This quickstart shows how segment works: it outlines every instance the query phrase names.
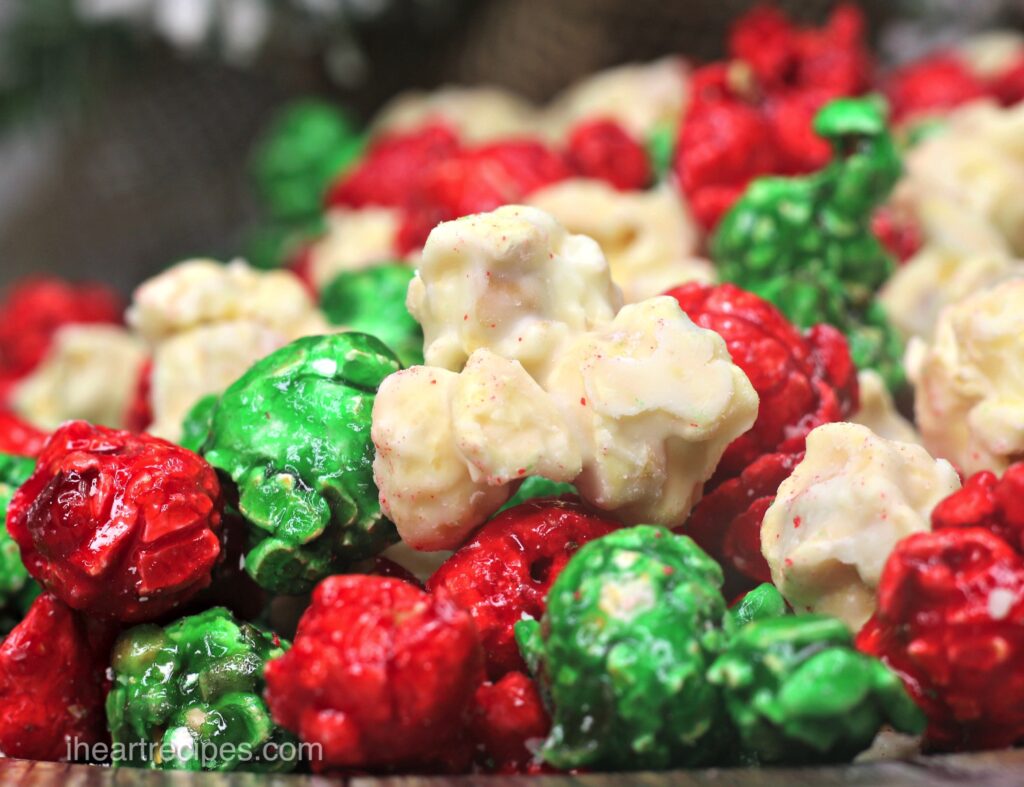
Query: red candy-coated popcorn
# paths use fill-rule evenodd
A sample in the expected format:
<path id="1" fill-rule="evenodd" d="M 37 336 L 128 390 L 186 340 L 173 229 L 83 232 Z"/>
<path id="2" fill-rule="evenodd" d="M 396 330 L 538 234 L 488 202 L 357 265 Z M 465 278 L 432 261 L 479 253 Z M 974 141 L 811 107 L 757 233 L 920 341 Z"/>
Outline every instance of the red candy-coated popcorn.
<path id="1" fill-rule="evenodd" d="M 534 682 L 522 672 L 510 672 L 495 683 L 485 682 L 479 687 L 475 696 L 475 708 L 472 723 L 473 733 L 477 746 L 477 757 L 480 767 L 487 772 L 505 774 L 542 772 L 545 768 L 535 757 L 531 748 L 540 744 L 547 736 L 550 729 L 550 721 Z"/>
<path id="2" fill-rule="evenodd" d="M 645 148 L 614 121 L 600 119 L 581 123 L 574 127 L 569 135 L 566 157 L 570 168 L 580 177 L 605 180 L 619 190 L 639 190 L 645 188 L 653 178 L 649 159 Z"/>
<path id="3" fill-rule="evenodd" d="M 990 80 L 989 87 L 990 93 L 1004 106 L 1011 106 L 1024 100 L 1024 56 L 1022 56 Z"/>
<path id="4" fill-rule="evenodd" d="M 13 454 L 23 456 L 37 456 L 45 444 L 47 438 L 46 434 L 7 411 L 0 409 L 0 453 Z"/>
<path id="5" fill-rule="evenodd" d="M 81 421 L 64 424 L 50 438 L 30 479 L 15 493 L 8 511 L 8 530 L 21 549 L 22 558 L 30 574 L 69 606 L 96 616 L 131 622 L 151 619 L 181 603 L 209 584 L 211 572 L 219 556 L 222 500 L 216 472 L 196 454 L 157 438 L 99 427 Z"/>
<path id="6" fill-rule="evenodd" d="M 883 84 L 883 90 L 889 102 L 893 120 L 899 122 L 916 115 L 947 110 L 984 96 L 988 93 L 984 82 L 972 73 L 966 63 L 953 53 L 938 53 L 895 70 L 887 76 Z"/>
<path id="7" fill-rule="evenodd" d="M 425 172 L 435 163 L 455 153 L 460 148 L 456 132 L 442 124 L 430 124 L 410 132 L 383 135 L 372 144 L 359 164 L 344 173 L 328 192 L 327 205 L 356 208 L 368 206 L 401 207 L 407 204 Z"/>
<path id="8" fill-rule="evenodd" d="M 327 578 L 315 589 L 311 605 L 301 618 L 292 649 L 266 666 L 266 697 L 274 719 L 305 741 L 322 745 L 322 758 L 312 760 L 313 771 L 356 771 L 389 772 L 400 770 L 453 772 L 468 769 L 473 753 L 466 729 L 473 710 L 474 693 L 482 681 L 482 651 L 471 616 L 442 593 L 430 595 L 400 580 L 364 575 L 346 575 Z"/>
<path id="9" fill-rule="evenodd" d="M 146 360 L 140 369 L 134 396 L 128 407 L 124 422 L 126 427 L 129 431 L 140 432 L 145 431 L 153 421 L 153 415 L 151 403 L 152 360 Z"/>
<path id="10" fill-rule="evenodd" d="M 757 458 L 769 453 L 792 453 L 802 451 L 806 434 L 821 424 L 843 420 L 856 409 L 858 395 L 856 369 L 850 357 L 845 338 L 835 329 L 821 324 L 802 335 L 775 306 L 759 297 L 731 284 L 713 286 L 691 283 L 668 292 L 697 325 L 717 332 L 725 341 L 733 361 L 748 376 L 760 399 L 758 417 L 753 428 L 731 443 L 722 458 L 708 488 L 739 474 Z"/>
<path id="11" fill-rule="evenodd" d="M 729 597 L 749 589 L 762 582 L 771 582 L 770 570 L 761 552 L 760 531 L 764 514 L 775 498 L 779 486 L 790 474 L 803 457 L 803 452 L 767 454 L 755 460 L 736 477 L 726 480 L 701 500 L 680 532 L 693 538 L 699 546 L 721 563 L 725 574 L 725 593 Z"/>
<path id="12" fill-rule="evenodd" d="M 587 542 L 612 532 L 619 524 L 591 513 L 576 500 L 540 499 L 521 504 L 499 515 L 485 525 L 432 575 L 427 586 L 433 592 L 445 592 L 458 604 L 471 613 L 483 643 L 487 672 L 493 680 L 510 671 L 526 669 L 515 641 L 514 626 L 525 615 L 539 620 L 544 611 L 547 592 L 561 570 L 578 548 Z"/>
<path id="13" fill-rule="evenodd" d="M 44 593 L 34 601 L 25 618 L 13 629 L 0 646 L 0 754 L 6 757 L 51 761 L 84 758 L 74 747 L 76 742 L 85 747 L 108 739 L 104 706 L 108 653 L 116 632 L 110 625 L 81 618 L 51 594 Z"/>
<path id="14" fill-rule="evenodd" d="M 28 373 L 40 362 L 50 346 L 51 340 L 57 329 L 65 324 L 86 323 L 117 323 L 121 322 L 122 304 L 116 294 L 106 286 L 91 284 L 73 285 L 56 278 L 35 278 L 24 280 L 11 288 L 0 305 L 0 378 L 19 377 Z"/>
<path id="15" fill-rule="evenodd" d="M 932 512 L 933 529 L 982 527 L 1001 538 L 1012 548 L 1024 555 L 1024 463 L 1015 463 L 1008 468 L 1000 480 L 993 472 L 983 471 L 975 474 L 967 479 L 962 488 L 939 503 Z"/>
<path id="16" fill-rule="evenodd" d="M 455 152 L 446 159 L 437 161 L 424 173 L 411 197 L 406 219 L 399 233 L 398 243 L 403 253 L 422 247 L 428 234 L 438 223 L 471 214 L 490 211 L 504 205 L 520 202 L 534 191 L 569 177 L 572 173 L 562 157 L 540 142 L 525 139 L 496 142 Z"/>
<path id="17" fill-rule="evenodd" d="M 901 541 L 889 557 L 880 582 L 877 612 L 857 636 L 858 648 L 880 658 L 900 675 L 912 695 L 928 716 L 926 743 L 934 749 L 969 749 L 1002 748 L 1024 740 L 1024 559 L 1003 540 L 981 528 L 957 528 L 917 534 Z"/>
<path id="18" fill-rule="evenodd" d="M 812 121 L 818 110 L 831 99 L 863 93 L 870 85 L 871 63 L 864 39 L 864 20 L 856 7 L 844 4 L 837 7 L 823 28 L 797 28 L 778 11 L 770 7 L 755 8 L 736 23 L 729 40 L 730 63 L 713 64 L 697 70 L 692 79 L 692 98 L 682 121 L 677 149 L 676 170 L 697 221 L 707 229 L 712 229 L 753 178 L 766 174 L 796 174 L 820 168 L 830 159 L 829 146 L 813 132 Z"/>
<path id="19" fill-rule="evenodd" d="M 872 231 L 890 254 L 900 262 L 905 262 L 920 250 L 924 243 L 922 228 L 913 216 L 907 215 L 888 206 L 883 206 L 873 215 L 871 227 Z"/>

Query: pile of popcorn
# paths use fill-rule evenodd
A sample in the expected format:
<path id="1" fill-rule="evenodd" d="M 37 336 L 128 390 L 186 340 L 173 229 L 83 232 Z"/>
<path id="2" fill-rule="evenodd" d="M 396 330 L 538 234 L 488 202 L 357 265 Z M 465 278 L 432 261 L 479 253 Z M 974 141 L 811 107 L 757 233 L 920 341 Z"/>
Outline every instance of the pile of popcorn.
<path id="1" fill-rule="evenodd" d="M 0 755 L 45 760 L 77 758 L 146 768 L 336 773 L 524 773 L 848 762 L 870 747 L 883 726 L 915 736 L 924 752 L 1000 748 L 1024 743 L 1024 209 L 1024 38 L 980 38 L 888 73 L 876 67 L 856 7 L 841 5 L 822 28 L 800 27 L 768 8 L 738 20 L 724 61 L 694 67 L 676 58 L 599 73 L 539 108 L 495 88 L 450 88 L 398 97 L 361 133 L 318 106 L 295 108 L 258 150 L 259 186 L 279 220 L 304 229 L 275 267 L 188 259 L 141 283 L 126 306 L 108 288 L 41 278 L 17 284 L 0 303 L 0 627 Z"/>

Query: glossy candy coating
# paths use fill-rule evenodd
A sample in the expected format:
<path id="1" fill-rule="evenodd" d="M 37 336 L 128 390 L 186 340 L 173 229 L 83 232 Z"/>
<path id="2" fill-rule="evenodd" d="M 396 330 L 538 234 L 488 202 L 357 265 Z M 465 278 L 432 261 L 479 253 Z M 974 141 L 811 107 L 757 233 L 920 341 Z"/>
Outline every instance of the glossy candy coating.
<path id="1" fill-rule="evenodd" d="M 739 734 L 744 761 L 761 764 L 785 763 L 846 762 L 870 746 L 880 728 L 887 722 L 903 733 L 919 733 L 923 728 L 923 716 L 902 687 L 899 677 L 876 660 L 856 651 L 848 628 L 838 619 L 817 615 L 771 616 L 748 623 L 732 636 L 726 648 L 708 671 L 708 679 L 722 690 L 729 716 Z"/>
<path id="2" fill-rule="evenodd" d="M 350 117 L 336 106 L 321 101 L 305 100 L 292 103 L 279 112 L 254 151 L 252 170 L 256 185 L 272 215 L 287 220 L 299 219 L 317 214 L 322 207 L 325 191 L 333 179 L 359 156 L 366 142 Z"/>
<path id="3" fill-rule="evenodd" d="M 181 446 L 191 451 L 199 453 L 209 435 L 212 419 L 220 400 L 219 394 L 210 394 L 197 401 L 186 415 L 182 425 L 182 435 L 179 442 Z"/>
<path id="4" fill-rule="evenodd" d="M 222 500 L 215 471 L 199 457 L 162 439 L 99 427 L 79 421 L 64 424 L 54 433 L 40 457 L 34 473 L 13 495 L 8 512 L 8 530 L 21 549 L 22 558 L 30 574 L 69 606 L 94 616 L 130 622 L 149 620 L 178 605 L 209 584 L 211 572 L 219 556 Z"/>
<path id="5" fill-rule="evenodd" d="M 68 739 L 86 747 L 106 740 L 103 705 L 106 688 L 105 673 L 110 645 L 116 632 L 109 624 L 79 616 L 51 594 L 45 592 L 34 601 L 26 616 L 4 640 L 0 648 L 0 752 L 7 757 L 49 761 L 66 760 L 69 756 Z M 79 750 L 76 758 L 84 756 Z"/>
<path id="6" fill-rule="evenodd" d="M 942 52 L 919 59 L 888 74 L 883 82 L 882 89 L 892 109 L 893 119 L 898 123 L 920 116 L 932 114 L 942 114 L 960 105 L 985 97 L 987 91 L 984 81 L 972 73 L 967 63 L 953 53 Z"/>
<path id="7" fill-rule="evenodd" d="M 511 497 L 507 503 L 499 509 L 498 513 L 502 513 L 521 504 L 537 498 L 552 497 L 558 497 L 568 494 L 576 495 L 577 491 L 572 484 L 552 481 L 541 476 L 528 476 L 520 486 L 515 495 Z"/>
<path id="8" fill-rule="evenodd" d="M 0 533 L 0 631 L 8 631 L 20 620 L 40 591 L 39 586 L 30 578 L 21 558 L 19 549 L 4 527 Z M 35 468 L 35 461 L 29 458 L 0 453 L 0 523 L 5 522 L 9 503 L 16 489 L 29 478 Z"/>
<path id="9" fill-rule="evenodd" d="M 522 672 L 510 672 L 495 683 L 485 682 L 477 689 L 472 725 L 477 748 L 477 764 L 486 773 L 512 774 L 541 772 L 543 768 L 531 749 L 548 736 L 550 720 L 534 682 Z"/>
<path id="10" fill-rule="evenodd" d="M 22 420 L 18 416 L 0 408 L 0 452 L 22 456 L 37 456 L 42 449 L 48 435 Z"/>
<path id="11" fill-rule="evenodd" d="M 721 594 L 722 570 L 687 537 L 676 536 L 663 528 L 643 525 L 621 530 L 585 545 L 567 564 L 551 587 L 543 620 L 525 620 L 516 625 L 516 636 L 531 672 L 537 677 L 552 715 L 553 729 L 541 749 L 542 759 L 559 769 L 583 767 L 607 770 L 662 769 L 715 762 L 725 734 L 717 691 L 704 677 L 723 636 L 718 626 L 726 610 Z"/>
<path id="12" fill-rule="evenodd" d="M 736 476 L 758 458 L 768 453 L 790 453 L 802 451 L 806 434 L 820 424 L 847 419 L 857 408 L 857 372 L 844 339 L 839 332 L 827 325 L 820 325 L 802 334 L 769 302 L 732 284 L 713 286 L 691 283 L 668 292 L 697 325 L 716 331 L 725 341 L 733 361 L 749 378 L 759 397 L 758 417 L 753 427 L 730 444 L 706 488 L 711 489 L 722 481 Z"/>
<path id="13" fill-rule="evenodd" d="M 723 277 L 775 303 L 799 327 L 828 322 L 847 334 L 856 365 L 878 369 L 892 389 L 903 382 L 896 335 L 872 297 L 891 272 L 895 263 L 869 228 L 875 207 L 886 198 L 900 174 L 900 162 L 892 139 L 886 128 L 884 112 L 874 100 L 841 99 L 826 105 L 815 118 L 815 129 L 833 144 L 833 159 L 824 169 L 802 178 L 763 178 L 754 182 L 724 218 L 712 239 L 712 254 Z"/>
<path id="14" fill-rule="evenodd" d="M 910 536 L 899 543 L 888 558 L 879 586 L 877 611 L 856 637 L 858 649 L 880 658 L 899 675 L 929 719 L 925 742 L 930 749 L 957 750 L 1004 748 L 1024 740 L 1024 561 L 1004 540 L 981 527 L 951 528 Z"/>
<path id="15" fill-rule="evenodd" d="M 456 772 L 468 769 L 472 756 L 466 725 L 473 710 L 474 694 L 482 679 L 482 654 L 472 618 L 442 593 L 431 595 L 403 581 L 367 575 L 343 575 L 325 579 L 314 592 L 311 605 L 303 615 L 291 650 L 266 666 L 267 699 L 275 720 L 307 742 L 321 744 L 323 757 L 311 763 L 315 772 Z"/>
<path id="16" fill-rule="evenodd" d="M 250 524 L 250 550 L 246 556 L 246 570 L 262 586 L 274 592 L 294 594 L 308 591 L 318 580 L 350 564 L 372 556 L 397 539 L 393 525 L 382 516 L 372 475 L 373 446 L 370 439 L 371 411 L 376 390 L 385 377 L 402 368 L 395 355 L 376 338 L 358 332 L 300 338 L 256 363 L 221 396 L 204 450 L 208 462 L 235 481 L 239 510 Z"/>
<path id="17" fill-rule="evenodd" d="M 620 524 L 590 512 L 576 500 L 541 499 L 528 502 L 497 516 L 485 525 L 432 575 L 426 586 L 432 593 L 443 588 L 455 602 L 471 613 L 483 644 L 488 674 L 493 681 L 510 671 L 526 669 L 515 641 L 514 626 L 525 617 L 539 619 L 543 613 L 548 590 L 570 558 L 583 544 L 617 530 Z"/>
<path id="18" fill-rule="evenodd" d="M 803 452 L 766 454 L 757 459 L 739 475 L 722 483 L 702 499 L 695 508 L 686 524 L 678 531 L 691 537 L 706 551 L 720 561 L 724 571 L 726 596 L 751 588 L 757 582 L 771 582 L 770 570 L 761 552 L 760 530 L 764 514 L 774 500 L 779 486 L 790 474 L 803 457 Z"/>
<path id="19" fill-rule="evenodd" d="M 423 363 L 423 335 L 421 327 L 408 311 L 405 304 L 408 286 L 415 274 L 415 268 L 399 263 L 395 263 L 339 273 L 320 293 L 320 307 L 332 324 L 375 336 L 392 349 L 405 367 Z"/>
<path id="20" fill-rule="evenodd" d="M 579 123 L 569 133 L 566 154 L 568 164 L 578 177 L 604 180 L 619 190 L 639 190 L 648 186 L 652 179 L 652 169 L 647 150 L 614 120 L 597 119 Z"/>
<path id="21" fill-rule="evenodd" d="M 774 585 L 767 582 L 759 585 L 744 594 L 727 612 L 723 622 L 723 627 L 729 637 L 736 634 L 748 624 L 757 621 L 781 617 L 787 614 L 788 608 L 784 598 Z"/>
<path id="22" fill-rule="evenodd" d="M 961 489 L 944 499 L 933 509 L 931 517 L 934 530 L 957 528 L 982 527 L 1002 539 L 1020 554 L 1024 555 L 1024 462 L 1011 464 L 1000 478 L 990 471 L 978 472 L 968 478 Z"/>
<path id="23" fill-rule="evenodd" d="M 126 751 L 129 757 L 113 764 L 123 766 L 185 770 L 286 772 L 295 768 L 296 759 L 283 759 L 270 747 L 293 741 L 291 735 L 273 723 L 263 697 L 263 672 L 267 660 L 283 655 L 289 644 L 253 624 L 238 622 L 225 608 L 215 607 L 162 627 L 147 623 L 124 632 L 113 647 L 112 660 L 113 686 L 106 700 L 106 711 L 115 751 Z M 160 747 L 155 758 L 148 759 L 136 742 L 151 742 Z"/>

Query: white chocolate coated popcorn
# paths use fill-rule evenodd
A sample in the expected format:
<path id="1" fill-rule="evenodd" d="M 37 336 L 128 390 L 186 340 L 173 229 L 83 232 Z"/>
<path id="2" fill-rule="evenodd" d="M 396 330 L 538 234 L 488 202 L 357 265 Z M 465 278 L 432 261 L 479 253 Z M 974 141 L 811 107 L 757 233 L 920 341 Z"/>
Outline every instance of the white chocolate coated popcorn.
<path id="1" fill-rule="evenodd" d="M 114 428 L 124 428 L 127 411 L 133 400 L 146 354 L 145 344 L 121 327 L 108 325 L 68 325 L 59 329 L 44 359 L 30 374 L 19 382 L 12 393 L 11 404 L 16 413 L 26 420 L 46 430 L 51 430 L 68 420 L 84 420 Z"/>
<path id="2" fill-rule="evenodd" d="M 410 282 L 407 301 L 409 312 L 421 323 L 424 333 L 424 354 L 427 365 L 459 371 L 476 349 L 486 348 L 507 359 L 520 361 L 529 374 L 537 379 L 569 337 L 611 319 L 621 304 L 621 294 L 610 278 L 608 264 L 596 242 L 587 237 L 568 233 L 549 214 L 528 206 L 505 206 L 490 213 L 473 215 L 440 224 L 431 233 L 425 245 L 416 277 Z"/>
<path id="3" fill-rule="evenodd" d="M 681 58 L 667 57 L 653 62 L 622 65 L 599 72 L 571 86 L 549 105 L 545 125 L 554 138 L 563 138 L 569 129 L 581 121 L 592 119 L 609 119 L 617 122 L 634 137 L 642 141 L 662 124 L 676 124 L 689 98 L 689 68 Z"/>
<path id="4" fill-rule="evenodd" d="M 182 419 L 200 398 L 223 391 L 257 360 L 300 336 L 329 332 L 327 323 L 296 275 L 286 271 L 258 271 L 239 261 L 225 265 L 209 260 L 194 260 L 181 263 L 142 284 L 136 291 L 128 315 L 129 323 L 151 344 L 153 363 L 150 393 L 154 420 L 148 431 L 171 440 L 180 439 Z"/>
<path id="5" fill-rule="evenodd" d="M 510 497 L 518 480 L 532 474 L 575 484 L 586 501 L 629 523 L 652 522 L 675 526 L 683 521 L 728 444 L 753 424 L 759 400 L 744 373 L 733 364 L 721 337 L 694 325 L 671 297 L 660 297 L 624 307 L 613 320 L 573 336 L 552 361 L 551 371 L 534 380 L 517 360 L 508 360 L 485 348 L 474 351 L 461 373 L 430 367 L 415 367 L 388 377 L 378 391 L 373 410 L 374 472 L 384 512 L 394 521 L 404 542 L 417 549 L 456 548 Z"/>
<path id="6" fill-rule="evenodd" d="M 474 87 L 445 86 L 432 92 L 410 91 L 400 94 L 385 105 L 373 120 L 370 133 L 377 134 L 410 131 L 432 122 L 441 122 L 453 127 L 465 142 L 481 143 L 507 137 L 531 133 L 537 122 L 537 111 L 533 106 L 519 96 L 501 88 L 485 86 Z"/>
<path id="7" fill-rule="evenodd" d="M 609 263 L 612 279 L 622 290 L 626 302 L 635 302 L 664 293 L 671 288 L 692 281 L 712 284 L 715 279 L 714 268 L 708 261 L 697 257 L 700 234 L 682 199 L 669 183 L 652 190 L 631 192 L 619 191 L 603 180 L 575 179 L 555 184 L 532 194 L 528 203 L 550 213 L 570 232 L 589 236 L 598 242 Z"/>
<path id="8" fill-rule="evenodd" d="M 584 499 L 628 523 L 656 523 L 671 527 L 682 524 L 729 443 L 751 427 L 757 415 L 758 397 L 745 374 L 734 364 L 720 335 L 696 326 L 671 297 L 663 296 L 625 306 L 611 323 L 579 337 L 562 355 L 544 385 L 572 420 L 585 456 L 583 471 L 574 482 Z"/>
<path id="9" fill-rule="evenodd" d="M 222 264 L 212 260 L 197 259 L 181 262 L 141 284 L 136 290 L 127 315 L 128 323 L 146 340 L 154 343 L 188 330 L 206 325 L 236 321 L 251 320 L 293 338 L 319 330 L 326 324 L 299 279 L 288 270 L 260 271 L 241 261 Z"/>
<path id="10" fill-rule="evenodd" d="M 882 377 L 875 370 L 865 369 L 858 372 L 859 404 L 858 410 L 853 414 L 851 421 L 866 427 L 879 436 L 887 440 L 918 444 L 923 442 L 913 424 L 901 415 L 896 408 L 891 394 Z"/>
<path id="11" fill-rule="evenodd" d="M 323 290 L 340 272 L 363 269 L 398 258 L 396 241 L 401 219 L 398 209 L 376 207 L 356 209 L 333 208 L 326 214 L 327 232 L 312 245 L 309 251 L 310 259 L 310 275 L 317 290 Z"/>
<path id="12" fill-rule="evenodd" d="M 1013 255 L 1024 255 L 1024 167 L 1024 104 L 1004 109 L 988 102 L 975 102 L 950 112 L 943 128 L 911 149 L 905 160 L 906 174 L 904 183 L 900 187 L 901 197 L 915 203 L 934 197 L 942 197 L 991 224 L 1005 239 Z"/>
<path id="13" fill-rule="evenodd" d="M 983 78 L 992 78 L 1011 66 L 1024 55 L 1024 36 L 1012 29 L 999 29 L 970 36 L 956 46 L 956 51 L 974 73 Z"/>
<path id="14" fill-rule="evenodd" d="M 925 446 L 934 454 L 948 459 L 966 474 L 989 469 L 1000 475 L 1012 462 L 1024 457 L 1024 280 L 1012 279 L 995 285 L 946 308 L 940 315 L 933 342 L 918 353 L 919 358 L 910 367 L 915 389 L 915 413 Z"/>
<path id="15" fill-rule="evenodd" d="M 797 612 L 814 612 L 836 616 L 856 632 L 874 611 L 876 590 L 884 565 L 896 542 L 911 534 L 930 530 L 930 513 L 937 503 L 960 487 L 958 476 L 949 462 L 931 457 L 921 446 L 885 440 L 859 424 L 833 423 L 816 427 L 807 437 L 805 457 L 780 486 L 774 502 L 766 512 L 761 529 L 762 552 L 770 568 L 774 584 Z"/>
<path id="16" fill-rule="evenodd" d="M 945 306 L 1012 275 L 1019 265 L 1013 258 L 1005 239 L 989 222 L 945 197 L 922 195 L 913 209 L 925 240 L 923 247 L 895 271 L 879 292 L 878 297 L 890 320 L 905 337 L 931 338 L 939 314 Z"/>

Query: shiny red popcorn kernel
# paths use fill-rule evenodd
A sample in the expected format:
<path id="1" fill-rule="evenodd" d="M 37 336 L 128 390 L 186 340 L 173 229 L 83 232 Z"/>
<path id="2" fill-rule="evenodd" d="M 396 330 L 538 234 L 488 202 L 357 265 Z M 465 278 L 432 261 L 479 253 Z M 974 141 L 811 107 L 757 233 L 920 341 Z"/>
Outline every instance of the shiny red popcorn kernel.
<path id="1" fill-rule="evenodd" d="M 30 278 L 17 283 L 7 291 L 6 297 L 0 303 L 0 377 L 19 377 L 28 373 L 42 360 L 49 348 L 54 334 L 62 325 L 88 323 L 121 323 L 122 305 L 119 297 L 109 288 L 96 284 L 72 284 L 56 278 Z"/>
<path id="2" fill-rule="evenodd" d="M 946 111 L 973 100 L 984 97 L 988 92 L 985 84 L 973 74 L 967 64 L 953 53 L 939 53 L 910 63 L 889 73 L 883 81 L 882 89 L 889 102 L 893 121 L 900 122 L 917 115 Z"/>
<path id="3" fill-rule="evenodd" d="M 275 721 L 298 735 L 302 741 L 322 746 L 321 757 L 311 760 L 314 772 L 461 772 L 469 769 L 473 753 L 468 728 L 476 690 L 483 680 L 482 649 L 471 616 L 442 593 L 431 595 L 401 580 L 363 575 L 344 575 L 327 578 L 314 590 L 312 602 L 300 620 L 293 646 L 285 655 L 268 663 L 265 674 L 267 700 Z"/>
<path id="4" fill-rule="evenodd" d="M 922 228 L 913 216 L 903 214 L 888 206 L 883 206 L 872 216 L 871 229 L 875 235 L 892 256 L 902 263 L 907 261 L 922 248 L 924 241 Z"/>
<path id="5" fill-rule="evenodd" d="M 472 727 L 477 746 L 478 766 L 487 773 L 509 774 L 542 772 L 545 768 L 534 755 L 534 750 L 547 736 L 550 729 L 550 719 L 544 707 L 535 683 L 523 672 L 510 672 L 495 683 L 485 682 L 477 689 Z"/>
<path id="6" fill-rule="evenodd" d="M 988 87 L 990 93 L 1004 106 L 1012 106 L 1024 100 L 1024 56 L 1020 56 L 1006 68 L 990 80 Z"/>
<path id="7" fill-rule="evenodd" d="M 1024 559 L 1003 540 L 984 529 L 968 527 L 916 534 L 899 542 L 886 563 L 879 587 L 877 612 L 857 636 L 857 648 L 879 658 L 898 673 L 927 716 L 926 747 L 942 750 L 1000 749 L 1024 740 Z"/>
<path id="8" fill-rule="evenodd" d="M 411 194 L 417 187 L 425 172 L 439 161 L 455 154 L 459 148 L 459 140 L 454 130 L 441 123 L 433 123 L 411 131 L 383 135 L 373 142 L 359 163 L 345 172 L 329 189 L 326 200 L 329 206 L 342 206 L 354 208 L 369 206 L 401 207 L 407 203 Z"/>
<path id="9" fill-rule="evenodd" d="M 431 592 L 443 592 L 472 615 L 483 644 L 488 675 L 494 680 L 511 671 L 525 671 L 526 667 L 515 641 L 514 626 L 524 615 L 538 619 L 543 615 L 548 589 L 575 551 L 589 541 L 612 532 L 622 525 L 591 512 L 576 500 L 550 499 L 530 500 L 497 516 L 486 524 L 433 574 L 426 585 Z"/>
<path id="10" fill-rule="evenodd" d="M 152 619 L 180 604 L 208 585 L 220 551 L 221 492 L 215 471 L 197 455 L 163 440 L 78 422 L 66 423 L 55 432 L 40 455 L 35 473 L 15 494 L 9 506 L 8 530 L 21 549 L 22 559 L 32 576 L 69 606 L 95 616 L 133 622 Z"/>
<path id="11" fill-rule="evenodd" d="M 149 427 L 153 420 L 153 415 L 151 403 L 152 359 L 147 359 L 140 369 L 133 398 L 129 404 L 124 420 L 126 429 L 133 432 L 143 432 Z"/>
<path id="12" fill-rule="evenodd" d="M 48 435 L 22 420 L 12 413 L 0 408 L 0 453 L 12 454 L 22 456 L 37 456 L 42 450 L 46 442 Z"/>
<path id="13" fill-rule="evenodd" d="M 1010 466 L 1001 478 L 989 471 L 982 471 L 969 477 L 961 489 L 941 501 L 933 510 L 931 519 L 934 530 L 977 527 L 984 528 L 1005 541 L 1012 548 L 1024 555 L 1024 461 Z"/>
<path id="14" fill-rule="evenodd" d="M 732 284 L 712 286 L 691 283 L 665 293 L 675 298 L 693 322 L 722 336 L 734 362 L 749 378 L 760 399 L 758 418 L 751 429 L 731 443 L 724 454 L 707 488 L 712 489 L 724 480 L 737 475 L 764 454 L 802 452 L 807 433 L 821 424 L 844 420 L 856 409 L 858 396 L 856 371 L 845 338 L 835 329 L 820 324 L 803 335 L 769 302 Z"/>
<path id="15" fill-rule="evenodd" d="M 652 171 L 647 153 L 642 144 L 632 137 L 617 123 L 611 120 L 593 120 L 581 123 L 574 127 L 569 134 L 566 158 L 571 169 L 580 177 L 604 180 L 619 190 L 639 190 L 644 188 L 652 181 Z"/>
<path id="16" fill-rule="evenodd" d="M 771 582 L 770 571 L 761 551 L 760 530 L 764 514 L 775 498 L 779 486 L 790 474 L 803 457 L 803 452 L 767 454 L 755 460 L 737 476 L 724 482 L 700 500 L 687 521 L 677 532 L 690 536 L 703 549 L 722 564 L 725 575 L 725 596 L 730 597 L 749 590 L 761 582 Z"/>
<path id="17" fill-rule="evenodd" d="M 117 632 L 111 625 L 81 618 L 51 594 L 44 593 L 34 601 L 25 618 L 7 636 L 0 648 L 0 754 L 7 757 L 49 761 L 86 758 L 80 748 L 108 740 L 104 703 L 107 686 L 105 675 L 110 647 Z M 75 743 L 81 744 L 76 757 Z"/>

